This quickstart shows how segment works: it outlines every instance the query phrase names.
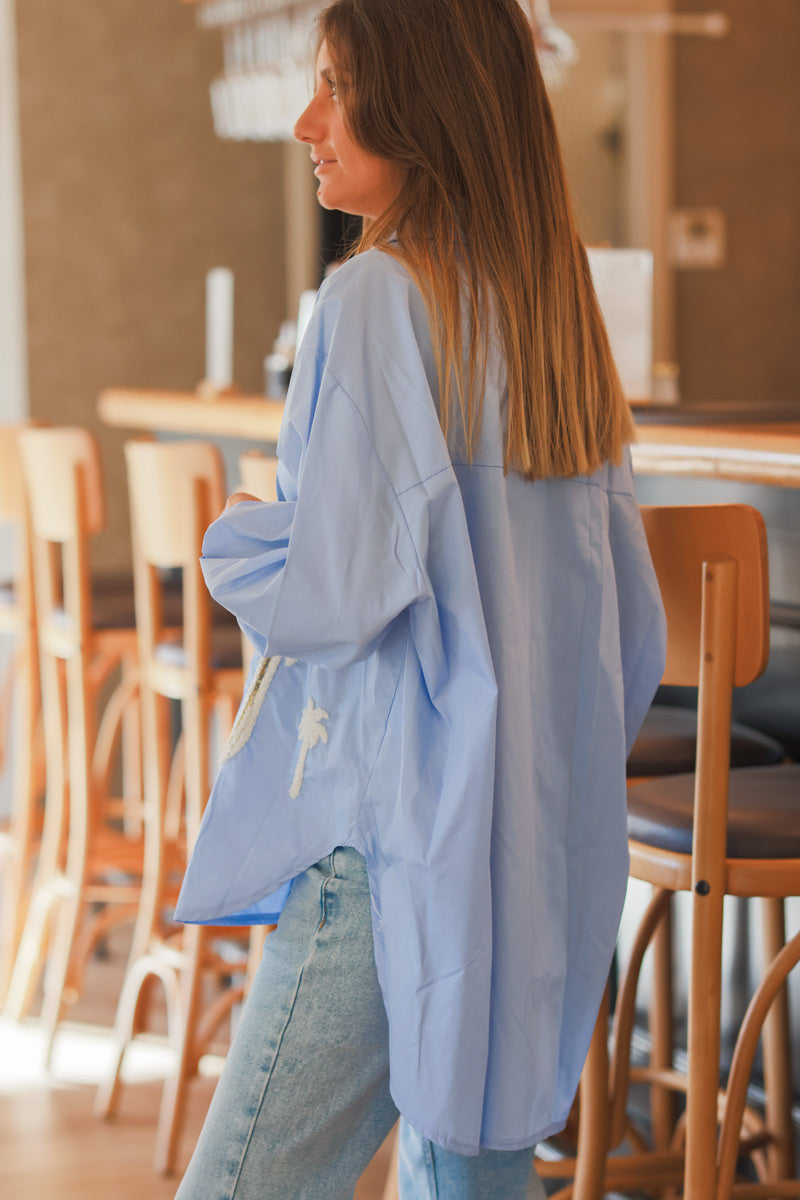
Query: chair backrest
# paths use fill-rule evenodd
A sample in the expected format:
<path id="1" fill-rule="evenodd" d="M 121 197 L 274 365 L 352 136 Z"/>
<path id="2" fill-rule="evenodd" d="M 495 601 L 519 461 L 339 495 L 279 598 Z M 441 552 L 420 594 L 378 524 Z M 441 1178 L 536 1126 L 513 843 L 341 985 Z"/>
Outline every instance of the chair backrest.
<path id="1" fill-rule="evenodd" d="M 224 472 L 221 454 L 214 444 L 203 442 L 159 442 L 139 440 L 126 443 L 125 450 L 128 478 L 133 550 L 137 630 L 141 661 L 151 673 L 159 671 L 158 660 L 164 661 L 163 570 L 180 567 L 182 574 L 182 651 L 170 669 L 175 677 L 176 695 L 184 685 L 190 692 L 207 689 L 210 678 L 210 604 L 199 564 L 203 535 L 209 523 L 221 512 L 224 504 Z"/>
<path id="2" fill-rule="evenodd" d="M 145 760 L 145 791 L 149 802 L 160 811 L 157 823 L 151 818 L 148 828 L 151 839 L 175 833 L 184 819 L 188 843 L 192 845 L 201 818 L 208 785 L 208 713 L 212 697 L 211 604 L 199 563 L 205 529 L 224 506 L 224 473 L 221 455 L 215 444 L 201 442 L 130 441 L 125 445 L 132 533 L 137 635 L 139 650 Z M 165 696 L 181 700 L 185 775 L 185 809 L 168 796 L 166 751 L 163 742 L 163 700 Z M 179 631 L 164 628 L 164 593 L 165 569 L 180 568 L 182 583 L 182 625 Z"/>
<path id="3" fill-rule="evenodd" d="M 79 427 L 22 428 L 18 434 L 22 465 L 29 502 L 33 533 L 42 540 L 62 544 L 73 540 L 82 531 L 91 536 L 102 531 L 105 520 L 104 493 L 100 454 L 96 438 L 86 429 Z"/>
<path id="4" fill-rule="evenodd" d="M 127 442 L 125 449 L 133 529 L 137 550 L 148 564 L 162 568 L 184 567 L 196 561 L 199 550 L 197 544 L 197 520 L 205 522 L 203 529 L 223 510 L 225 491 L 224 470 L 220 452 L 214 444 L 199 441 L 163 442 L 138 440 Z M 199 488 L 203 512 L 198 514 L 195 507 L 195 491 Z"/>
<path id="5" fill-rule="evenodd" d="M 643 508 L 642 514 L 667 614 L 667 683 L 698 684 L 697 750 L 694 777 L 690 879 L 692 892 L 691 959 L 688 1013 L 689 1072 L 686 1108 L 686 1196 L 717 1196 L 716 1166 L 719 1078 L 723 905 L 728 882 L 727 841 L 730 768 L 731 696 L 734 685 L 746 685 L 759 675 L 767 663 L 769 645 L 767 547 L 764 523 L 759 513 L 748 505 L 721 505 Z M 666 852 L 661 881 L 670 891 L 679 856 Z M 652 883 L 660 879 L 657 868 L 648 873 Z"/>
<path id="6" fill-rule="evenodd" d="M 19 460 L 18 435 L 22 426 L 16 425 L 0 426 L 0 522 L 16 523 L 22 520 L 24 509 L 24 501 L 23 484 Z"/>
<path id="7" fill-rule="evenodd" d="M 266 455 L 259 451 L 247 451 L 240 456 L 239 465 L 241 484 L 241 489 L 255 496 L 264 501 L 271 501 L 277 499 L 276 486 L 276 479 L 278 462 L 277 458 Z"/>
<path id="8" fill-rule="evenodd" d="M 33 551 L 35 590 L 40 643 L 46 642 L 55 654 L 68 657 L 78 645 L 87 649 L 91 626 L 89 567 L 89 539 L 102 530 L 105 522 L 105 505 L 100 455 L 97 440 L 86 428 L 66 427 L 26 427 L 18 432 L 18 441 L 29 516 L 29 525 Z"/>
<path id="9" fill-rule="evenodd" d="M 664 604 L 668 627 L 666 668 L 663 683 L 690 686 L 699 684 L 701 665 L 700 654 L 704 583 L 715 562 L 731 560 L 737 564 L 735 601 L 735 634 L 733 685 L 742 687 L 762 674 L 769 654 L 769 594 L 766 529 L 759 511 L 741 503 L 675 506 L 641 506 L 642 517 Z"/>
<path id="10" fill-rule="evenodd" d="M 18 435 L 25 425 L 0 425 L 0 523 L 13 527 L 16 537 L 16 552 L 13 575 L 13 601 L 4 605 L 4 615 L 9 618 L 9 624 L 21 619 L 29 627 L 33 621 L 33 584 L 29 521 L 20 458 Z M 3 569 L 2 582 L 7 578 Z"/>

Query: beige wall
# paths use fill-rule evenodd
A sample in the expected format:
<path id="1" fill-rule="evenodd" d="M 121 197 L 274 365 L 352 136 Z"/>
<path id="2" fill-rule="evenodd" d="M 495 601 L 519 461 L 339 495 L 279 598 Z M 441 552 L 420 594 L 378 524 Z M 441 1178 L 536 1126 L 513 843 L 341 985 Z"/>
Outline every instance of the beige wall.
<path id="1" fill-rule="evenodd" d="M 682 395 L 686 401 L 729 400 L 765 405 L 800 400 L 800 66 L 800 4 L 793 0 L 674 0 L 673 7 L 688 15 L 721 11 L 729 17 L 730 31 L 720 39 L 644 34 L 629 37 L 627 123 L 623 122 L 618 170 L 628 175 L 630 202 L 625 212 L 612 166 L 613 150 L 602 138 L 609 119 L 609 85 L 614 79 L 610 35 L 586 24 L 591 12 L 669 8 L 667 0 L 627 0 L 626 5 L 597 0 L 552 0 L 553 12 L 577 39 L 581 56 L 553 97 L 583 235 L 590 241 L 608 237 L 615 245 L 656 245 L 670 208 L 720 208 L 728 226 L 727 260 L 720 269 L 678 268 L 656 298 L 656 310 L 669 307 L 655 330 L 656 357 L 678 357 Z M 656 105 L 659 89 L 674 110 L 674 129 L 667 110 Z"/>
<path id="2" fill-rule="evenodd" d="M 729 254 L 726 266 L 714 271 L 683 271 L 678 275 L 678 344 L 684 395 L 696 399 L 735 399 L 760 404 L 785 400 L 800 401 L 800 6 L 796 0 L 727 0 L 710 6 L 703 0 L 681 0 L 680 7 L 688 12 L 720 7 L 731 16 L 731 33 L 714 44 L 680 38 L 677 56 L 677 199 L 680 206 L 719 206 L 728 218 Z"/>
<path id="3" fill-rule="evenodd" d="M 128 563 L 128 523 L 121 451 L 123 434 L 100 427 L 95 416 L 96 395 L 108 385 L 193 389 L 204 372 L 204 272 L 220 264 L 235 272 L 235 377 L 245 391 L 262 388 L 264 360 L 285 314 L 285 286 L 281 147 L 223 142 L 214 136 L 207 87 L 221 65 L 219 33 L 197 29 L 192 7 L 173 0 L 17 0 L 17 20 L 31 414 L 43 420 L 86 424 L 100 434 L 108 482 L 108 530 L 97 543 L 96 564 L 100 570 L 114 570 Z"/>

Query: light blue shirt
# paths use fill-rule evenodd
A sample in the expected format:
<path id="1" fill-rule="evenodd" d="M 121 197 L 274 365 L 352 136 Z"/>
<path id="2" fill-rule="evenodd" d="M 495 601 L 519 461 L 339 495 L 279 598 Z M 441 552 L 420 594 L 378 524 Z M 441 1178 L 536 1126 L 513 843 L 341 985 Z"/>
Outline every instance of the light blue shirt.
<path id="1" fill-rule="evenodd" d="M 212 595 L 236 615 L 258 652 L 185 878 L 178 909 L 182 921 L 273 920 L 293 877 L 340 845 L 352 845 L 366 857 L 372 894 L 375 956 L 390 1029 L 391 1091 L 398 1108 L 420 1133 L 454 1152 L 523 1148 L 563 1128 L 572 1102 L 608 972 L 627 881 L 625 759 L 662 674 L 665 642 L 663 613 L 627 462 L 586 477 L 531 482 L 503 470 L 504 372 L 495 347 L 489 355 L 480 446 L 470 465 L 452 437 L 448 449 L 436 414 L 437 380 L 424 303 L 402 264 L 374 249 L 341 266 L 323 286 L 298 355 L 279 442 L 278 503 L 239 503 L 210 526 L 204 543 L 203 570 Z"/>

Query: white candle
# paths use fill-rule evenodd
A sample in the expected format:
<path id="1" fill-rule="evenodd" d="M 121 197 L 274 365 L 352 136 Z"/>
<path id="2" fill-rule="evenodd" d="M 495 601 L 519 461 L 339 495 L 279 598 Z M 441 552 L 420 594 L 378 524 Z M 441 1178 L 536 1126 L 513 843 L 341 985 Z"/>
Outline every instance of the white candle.
<path id="1" fill-rule="evenodd" d="M 233 381 L 233 274 L 228 268 L 220 267 L 208 271 L 206 279 L 206 363 L 205 378 L 208 383 L 219 389 L 230 387 Z"/>

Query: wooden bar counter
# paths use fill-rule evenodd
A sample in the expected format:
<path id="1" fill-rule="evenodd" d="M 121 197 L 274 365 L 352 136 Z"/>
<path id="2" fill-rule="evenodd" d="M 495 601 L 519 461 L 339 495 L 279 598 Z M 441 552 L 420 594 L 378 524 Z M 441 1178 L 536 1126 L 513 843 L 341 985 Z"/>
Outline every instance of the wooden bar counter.
<path id="1" fill-rule="evenodd" d="M 632 449 L 634 469 L 638 474 L 715 478 L 800 488 L 800 409 L 764 409 L 748 406 L 687 406 L 664 408 L 648 405 L 634 405 L 638 438 Z M 273 443 L 277 441 L 283 412 L 283 400 L 254 395 L 233 394 L 207 400 L 200 393 L 110 388 L 99 396 L 98 413 L 105 424 L 135 430 L 192 434 L 202 437 L 227 437 Z"/>
<path id="2" fill-rule="evenodd" d="M 800 420 L 758 423 L 752 422 L 702 425 L 674 423 L 664 424 L 637 423 L 637 442 L 632 448 L 633 465 L 636 474 L 682 476 L 725 479 L 795 488 L 800 487 Z"/>
<path id="3" fill-rule="evenodd" d="M 100 418 L 106 425 L 134 430 L 191 434 L 201 437 L 226 437 L 273 443 L 277 441 L 283 412 L 283 400 L 261 396 L 237 394 L 206 398 L 199 393 L 133 389 L 111 388 L 101 392 L 97 407 Z"/>

